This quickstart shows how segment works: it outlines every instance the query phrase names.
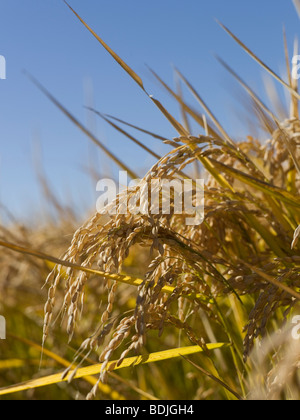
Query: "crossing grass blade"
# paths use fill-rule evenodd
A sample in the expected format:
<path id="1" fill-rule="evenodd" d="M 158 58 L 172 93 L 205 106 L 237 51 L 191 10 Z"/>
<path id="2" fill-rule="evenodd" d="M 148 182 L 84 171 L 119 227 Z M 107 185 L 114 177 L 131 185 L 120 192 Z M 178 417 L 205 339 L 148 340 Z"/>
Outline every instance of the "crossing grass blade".
<path id="1" fill-rule="evenodd" d="M 276 279 L 265 273 L 261 270 L 245 262 L 242 263 L 245 265 L 254 272 L 260 276 L 265 280 L 271 284 L 286 292 L 291 296 L 298 300 L 300 300 L 300 294 L 294 290 L 284 284 L 283 284 Z"/>
<path id="2" fill-rule="evenodd" d="M 145 129 L 141 128 L 137 126 L 127 122 L 121 119 L 111 115 L 105 114 L 106 117 L 110 119 L 114 120 L 118 122 L 134 129 L 150 136 L 156 139 L 163 141 L 170 140 L 166 137 L 164 137 L 162 136 Z"/>
<path id="3" fill-rule="evenodd" d="M 192 361 L 188 358 L 184 356 L 182 356 L 183 358 L 198 370 L 205 375 L 220 385 L 224 388 L 230 393 L 238 400 L 242 401 L 245 399 L 242 397 L 229 386 L 219 378 L 212 374 L 207 371 Z"/>
<path id="4" fill-rule="evenodd" d="M 96 110 L 92 108 L 88 107 L 89 110 L 93 112 L 105 121 L 115 129 L 128 138 L 141 148 L 154 157 L 155 159 L 160 160 L 161 156 L 156 153 L 147 146 L 140 142 L 140 141 L 124 130 L 116 124 L 109 120 L 107 117 Z"/>
<path id="5" fill-rule="evenodd" d="M 179 348 L 149 354 L 142 356 L 127 358 L 119 366 L 117 361 L 110 361 L 106 369 L 109 371 L 113 371 L 131 367 L 170 360 L 184 356 L 193 355 L 204 351 L 198 346 L 191 346 L 187 347 Z M 33 380 L 9 387 L 0 389 L 0 396 L 4 396 L 15 393 L 25 391 L 68 381 L 68 376 L 62 379 L 62 374 L 56 374 L 54 375 L 48 376 Z M 98 364 L 79 369 L 73 379 L 79 379 L 88 376 L 98 375 L 102 368 L 102 364 Z M 223 348 L 229 345 L 225 343 L 217 343 L 215 344 L 208 344 L 207 347 L 211 351 Z"/>
<path id="6" fill-rule="evenodd" d="M 39 366 L 40 361 L 36 359 L 25 360 L 21 359 L 8 359 L 6 360 L 0 360 L 0 370 L 5 370 L 12 369 L 21 368 L 27 365 L 28 364 L 32 364 L 38 366 Z"/>
<path id="7" fill-rule="evenodd" d="M 50 269 L 54 269 L 58 265 L 75 269 L 75 270 L 82 271 L 88 274 L 95 275 L 106 279 L 115 281 L 129 285 L 138 287 L 142 284 L 144 280 L 131 276 L 118 274 L 114 274 L 108 273 L 90 268 L 85 267 L 56 258 L 34 250 L 25 248 L 5 241 L 0 241 L 0 246 L 4 247 L 13 251 L 19 253 L 32 256 L 45 261 Z M 164 286 L 161 290 L 162 292 L 170 295 L 174 292 L 174 288 L 170 286 Z M 188 294 L 183 296 L 192 300 L 197 299 L 201 300 L 202 296 L 199 294 Z"/>
<path id="8" fill-rule="evenodd" d="M 27 345 L 32 349 L 34 349 L 46 356 L 47 356 L 61 365 L 67 368 L 70 366 L 70 362 L 58 355 L 52 351 L 26 338 L 17 336 L 13 334 L 9 334 L 10 337 L 23 343 Z M 113 400 L 125 400 L 125 397 L 116 391 L 112 389 L 109 385 L 100 383 L 98 385 L 100 391 L 104 394 L 109 396 Z M 0 362 L 0 369 L 3 368 L 19 367 L 23 367 L 26 362 L 20 360 L 18 361 L 8 360 L 6 361 Z M 83 376 L 83 379 L 93 386 L 97 385 L 97 380 L 92 376 Z M 37 365 L 39 365 L 40 361 L 37 361 Z M 23 364 L 20 363 L 23 362 Z"/>

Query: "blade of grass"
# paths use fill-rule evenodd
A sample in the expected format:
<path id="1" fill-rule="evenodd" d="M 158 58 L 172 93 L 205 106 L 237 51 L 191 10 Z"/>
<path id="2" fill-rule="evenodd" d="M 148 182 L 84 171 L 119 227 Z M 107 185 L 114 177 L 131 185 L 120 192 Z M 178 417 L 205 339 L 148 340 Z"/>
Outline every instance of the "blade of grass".
<path id="1" fill-rule="evenodd" d="M 246 266 L 251 270 L 260 276 L 265 280 L 270 283 L 282 290 L 286 292 L 298 300 L 300 300 L 300 294 L 292 289 L 286 285 L 280 282 L 269 275 L 265 273 L 261 270 L 249 264 L 244 261 L 240 261 L 240 263 L 244 264 Z"/>
<path id="2" fill-rule="evenodd" d="M 148 130 L 146 130 L 137 126 L 124 121 L 116 117 L 106 114 L 104 115 L 108 118 L 116 121 L 127 126 L 139 131 L 150 136 L 154 138 L 162 141 L 169 140 L 168 138 L 161 136 Z"/>
<path id="3" fill-rule="evenodd" d="M 0 241 L 0 246 L 4 247 L 21 254 L 30 255 L 47 262 L 52 263 L 51 269 L 54 269 L 56 265 L 72 268 L 76 270 L 81 271 L 94 275 L 126 284 L 138 287 L 143 283 L 143 280 L 135 277 L 125 275 L 117 274 L 112 274 L 89 268 L 74 264 L 39 252 L 34 250 L 22 247 L 12 244 L 8 242 Z M 174 288 L 170 286 L 166 286 L 162 288 L 162 292 L 170 295 L 174 292 Z M 189 294 L 183 296 L 188 299 L 202 299 L 202 296 L 199 294 Z"/>
<path id="4" fill-rule="evenodd" d="M 214 381 L 223 387 L 235 397 L 239 400 L 244 402 L 244 398 L 242 397 L 237 393 L 229 386 L 220 379 L 215 376 L 204 369 L 192 361 L 188 358 L 184 356 L 182 356 L 184 360 L 185 360 L 193 366 L 202 373 L 207 376 Z"/>
<path id="5" fill-rule="evenodd" d="M 39 360 L 29 359 L 9 359 L 7 360 L 0 360 L 0 370 L 8 370 L 12 369 L 21 368 L 30 364 L 36 365 L 39 366 Z"/>
<path id="6" fill-rule="evenodd" d="M 198 346 L 188 346 L 190 347 L 179 348 L 150 354 L 142 356 L 127 358 L 118 366 L 118 361 L 109 362 L 107 366 L 108 371 L 117 370 L 130 367 L 169 360 L 183 356 L 200 353 L 204 350 Z M 62 373 L 44 377 L 38 379 L 29 381 L 16 385 L 0 389 L 0 396 L 3 396 L 18 392 L 22 392 L 28 390 L 68 381 L 68 376 L 62 379 Z M 102 364 L 99 364 L 79 369 L 74 379 L 78 379 L 87 376 L 98 375 L 102 368 Z M 207 344 L 208 351 L 222 348 L 229 345 L 225 343 Z"/>
<path id="7" fill-rule="evenodd" d="M 298 101 L 292 94 L 292 104 L 291 117 L 299 119 L 299 110 Z M 299 82 L 297 78 L 293 78 L 293 76 L 290 85 L 295 92 L 298 92 L 299 88 Z M 299 43 L 297 37 L 294 42 L 294 49 L 293 56 L 295 57 L 299 56 Z M 293 68 L 292 73 L 294 73 L 294 67 L 297 68 L 297 64 L 293 62 Z"/>
<path id="8" fill-rule="evenodd" d="M 187 137 L 189 136 L 189 134 L 185 128 L 166 110 L 160 102 L 151 95 L 149 96 L 152 101 L 158 108 L 162 113 L 175 129 L 179 134 L 180 136 Z"/>
<path id="9" fill-rule="evenodd" d="M 299 100 L 300 100 L 300 96 L 298 92 L 297 92 L 290 86 L 285 82 L 268 66 L 251 51 L 240 39 L 236 36 L 224 25 L 221 22 L 217 21 L 220 26 L 244 49 L 248 54 L 270 74 L 289 91 L 293 96 Z"/>
<path id="10" fill-rule="evenodd" d="M 288 48 L 286 33 L 285 27 L 284 26 L 283 31 L 284 49 L 286 65 L 288 80 L 289 85 L 294 89 L 292 77 L 292 72 L 290 64 L 290 60 Z M 291 118 L 296 117 L 294 118 L 299 118 L 298 101 L 292 94 L 291 97 L 291 105 L 290 116 Z"/>
<path id="11" fill-rule="evenodd" d="M 276 128 L 282 133 L 282 137 L 290 153 L 296 168 L 300 175 L 300 167 L 297 159 L 287 137 L 286 133 L 282 130 L 280 126 L 280 122 L 274 114 L 269 109 L 260 99 L 255 93 L 240 77 L 227 63 L 223 61 L 220 57 L 216 56 L 216 58 L 220 63 L 238 82 L 245 90 L 250 96 L 261 113 L 265 112 L 271 119 L 275 123 L 274 131 Z M 278 203 L 272 197 L 266 196 L 266 197 L 276 216 L 281 222 L 284 227 L 288 230 L 293 229 L 292 223 L 290 219 L 286 219 L 282 212 Z M 270 182 L 263 173 L 261 178 L 266 182 Z"/>
<path id="12" fill-rule="evenodd" d="M 266 228 L 254 215 L 250 214 L 245 214 L 244 216 L 248 223 L 260 236 L 268 246 L 278 258 L 284 258 L 289 255 L 289 253 L 281 248 L 278 243 L 277 237 L 272 234 L 269 229 Z"/>
<path id="13" fill-rule="evenodd" d="M 191 84 L 183 75 L 178 69 L 175 69 L 176 73 L 188 88 L 212 120 L 226 141 L 228 143 L 235 148 L 236 146 L 234 142 L 219 122 L 215 116 L 195 89 Z"/>
<path id="14" fill-rule="evenodd" d="M 81 22 L 101 44 L 107 51 L 118 63 L 130 76 L 141 88 L 145 91 L 142 80 L 121 58 L 96 34 L 88 25 L 76 12 L 68 3 L 68 2 L 64 0 L 64 2 L 74 14 Z"/>
<path id="15" fill-rule="evenodd" d="M 258 97 L 255 93 L 244 81 L 224 60 L 216 54 L 215 57 L 220 64 L 232 75 L 245 90 L 254 101 L 257 105 L 258 105 L 270 116 L 272 120 L 279 123 L 278 119 L 277 118 L 274 114 Z"/>
<path id="16" fill-rule="evenodd" d="M 42 354 L 42 353 L 57 362 L 61 365 L 65 367 L 70 367 L 70 362 L 69 362 L 55 353 L 28 339 L 11 334 L 7 334 L 12 338 L 21 342 L 29 346 L 30 347 L 35 349 Z M 109 385 L 105 384 L 99 383 L 99 391 L 105 394 L 110 396 L 113 400 L 125 400 L 125 397 L 116 391 L 112 389 Z M 96 385 L 97 381 L 93 376 L 85 376 L 82 378 L 93 386 Z"/>
<path id="17" fill-rule="evenodd" d="M 188 114 L 184 108 L 181 104 L 179 104 L 183 122 L 183 124 L 187 131 L 192 135 L 192 131 L 188 116 Z M 179 78 L 178 78 L 175 73 L 175 78 L 177 93 L 183 103 L 183 94 L 181 86 L 181 82 Z M 195 175 L 196 179 L 200 179 L 201 177 L 199 161 L 198 159 L 194 164 Z M 206 125 L 206 134 L 208 137 L 208 129 L 206 120 L 203 120 L 204 127 Z M 206 118 L 205 115 L 204 118 Z"/>
<path id="18" fill-rule="evenodd" d="M 278 187 L 272 185 L 268 183 L 253 177 L 237 169 L 228 166 L 214 159 L 209 158 L 209 160 L 218 171 L 224 172 L 245 183 L 263 192 L 268 195 L 275 197 L 288 205 L 296 208 L 300 208 L 300 202 L 299 198 L 294 196 L 286 191 Z"/>
<path id="19" fill-rule="evenodd" d="M 86 108 L 93 112 L 105 121 L 115 129 L 128 138 L 136 144 L 155 158 L 155 159 L 159 160 L 163 157 L 160 156 L 149 148 L 134 137 L 127 132 L 111 121 L 98 111 L 92 108 L 88 107 Z"/>
<path id="20" fill-rule="evenodd" d="M 139 177 L 125 164 L 120 160 L 111 152 L 86 128 L 62 105 L 58 101 L 31 75 L 27 72 L 24 72 L 31 81 L 38 89 L 44 93 L 46 97 L 64 113 L 81 131 L 101 149 L 106 155 L 122 169 L 128 172 L 129 176 L 133 179 L 138 179 Z"/>
<path id="21" fill-rule="evenodd" d="M 251 159 L 244 153 L 243 153 L 241 149 L 236 146 L 234 142 L 222 126 L 209 108 L 203 100 L 198 93 L 186 78 L 182 75 L 180 71 L 176 69 L 176 71 L 178 75 L 183 81 L 209 116 L 212 120 L 222 135 L 228 145 L 232 147 L 243 160 L 248 164 L 249 164 L 256 169 L 256 171 L 260 172 L 257 167 Z"/>
<path id="22" fill-rule="evenodd" d="M 186 131 L 181 125 L 181 124 L 174 119 L 162 105 L 162 104 L 151 95 L 148 94 L 144 87 L 142 80 L 116 53 L 104 42 L 74 10 L 67 2 L 68 1 L 64 0 L 65 3 L 80 21 L 98 41 L 114 59 L 129 75 L 139 86 L 146 94 L 158 108 L 168 120 L 179 134 L 185 136 L 189 134 Z"/>
<path id="23" fill-rule="evenodd" d="M 202 115 L 200 115 L 184 102 L 182 98 L 171 89 L 158 75 L 155 71 L 150 68 L 149 69 L 150 71 L 153 75 L 158 81 L 173 98 L 177 101 L 184 111 L 190 115 L 203 129 L 207 129 L 208 134 L 212 137 L 217 139 L 221 139 L 220 135 L 210 126 L 212 125 L 206 124 L 204 123 Z"/>
<path id="24" fill-rule="evenodd" d="M 184 126 L 189 133 L 192 134 L 192 132 L 189 121 L 187 112 L 181 104 L 179 104 L 183 123 Z M 181 102 L 184 102 L 183 98 L 183 94 L 181 86 L 181 83 L 178 77 L 176 77 L 176 72 L 175 75 L 175 80 L 177 93 L 181 100 Z"/>
<path id="25" fill-rule="evenodd" d="M 131 381 L 123 379 L 123 378 L 113 372 L 110 372 L 107 374 L 119 382 L 123 383 L 125 385 L 129 388 L 130 388 L 137 393 L 148 400 L 157 401 L 159 401 L 159 399 L 145 391 L 144 391 L 136 386 Z"/>
<path id="26" fill-rule="evenodd" d="M 232 74 L 235 79 L 237 80 L 250 96 L 258 106 L 259 106 L 273 119 L 277 126 L 278 130 L 280 130 L 283 139 L 290 154 L 292 158 L 299 175 L 300 175 L 300 166 L 297 158 L 290 144 L 289 138 L 281 127 L 280 121 L 278 119 L 274 114 L 258 97 L 253 91 L 237 74 L 230 66 L 219 57 L 216 57 L 220 63 L 228 72 Z"/>

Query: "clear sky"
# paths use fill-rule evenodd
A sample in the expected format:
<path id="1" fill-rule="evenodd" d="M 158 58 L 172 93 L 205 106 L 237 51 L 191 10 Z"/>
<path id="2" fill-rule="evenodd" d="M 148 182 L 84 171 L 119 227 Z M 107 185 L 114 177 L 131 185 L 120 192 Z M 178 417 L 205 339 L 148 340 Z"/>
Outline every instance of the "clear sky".
<path id="1" fill-rule="evenodd" d="M 142 175 L 154 160 L 103 122 L 87 112 L 83 105 L 94 105 L 98 110 L 172 138 L 176 134 L 153 105 L 128 76 L 72 14 L 62 0 L 10 0 L 1 3 L 0 24 L 0 55 L 5 56 L 7 63 L 7 80 L 0 80 L 0 200 L 15 214 L 21 217 L 36 215 L 41 209 L 41 201 L 34 164 L 34 155 L 41 159 L 44 170 L 55 192 L 66 202 L 72 196 L 78 208 L 94 207 L 96 181 L 92 182 L 86 171 L 91 162 L 98 165 L 99 172 L 104 175 L 115 172 L 114 166 L 91 146 L 89 141 L 22 73 L 23 68 L 31 73 L 72 113 L 82 122 L 90 127 L 111 151 Z M 245 80 L 263 94 L 263 70 L 247 56 L 217 24 L 215 18 L 224 23 L 278 73 L 283 73 L 284 61 L 282 29 L 285 24 L 290 48 L 299 29 L 299 19 L 290 0 L 151 0 L 70 0 L 70 4 L 88 23 L 144 80 L 147 90 L 155 95 L 175 116 L 179 116 L 179 109 L 152 78 L 146 64 L 172 85 L 174 81 L 172 65 L 176 65 L 193 84 L 230 133 L 237 139 L 247 132 L 247 125 L 236 115 L 234 108 L 240 110 L 235 97 L 238 91 L 232 79 L 215 60 L 214 53 L 220 54 Z M 166 150 L 157 140 L 135 134 L 159 154 Z M 197 106 L 187 92 L 190 103 Z"/>

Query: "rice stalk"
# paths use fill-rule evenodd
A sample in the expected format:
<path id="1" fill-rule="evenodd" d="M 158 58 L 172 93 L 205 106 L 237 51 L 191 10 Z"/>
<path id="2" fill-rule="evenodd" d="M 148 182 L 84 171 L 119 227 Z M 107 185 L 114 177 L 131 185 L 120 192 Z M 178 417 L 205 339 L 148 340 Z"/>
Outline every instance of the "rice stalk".
<path id="1" fill-rule="evenodd" d="M 22 278 L 25 283 L 35 270 L 45 273 L 52 269 L 46 280 L 47 294 L 43 326 L 43 348 L 48 341 L 59 317 L 69 338 L 78 344 L 78 334 L 87 318 L 94 316 L 95 330 L 84 333 L 73 360 L 62 375 L 52 375 L 1 390 L 2 395 L 68 381 L 71 387 L 73 379 L 91 375 L 99 375 L 87 399 L 95 397 L 100 384 L 111 378 L 109 371 L 153 361 L 175 359 L 190 354 L 202 353 L 201 366 L 191 360 L 192 366 L 203 374 L 197 377 L 199 385 L 195 396 L 203 399 L 211 397 L 250 399 L 255 395 L 255 367 L 264 365 L 264 378 L 259 377 L 263 397 L 271 399 L 289 396 L 289 390 L 284 385 L 285 379 L 292 387 L 292 396 L 297 395 L 298 377 L 294 370 L 299 364 L 297 349 L 290 352 L 287 338 L 273 341 L 276 351 L 267 345 L 261 360 L 253 355 L 260 339 L 265 340 L 277 329 L 282 328 L 297 307 L 300 296 L 299 217 L 300 199 L 299 158 L 300 132 L 298 83 L 292 78 L 286 38 L 284 34 L 284 51 L 289 83 L 283 80 L 222 24 L 223 29 L 290 94 L 290 114 L 283 121 L 277 109 L 269 108 L 240 76 L 223 61 L 219 59 L 247 93 L 257 127 L 263 127 L 265 138 L 263 143 L 250 136 L 238 142 L 225 129 L 193 85 L 176 69 L 176 75 L 202 108 L 197 112 L 185 102 L 182 89 L 172 90 L 153 70 L 152 73 L 180 107 L 182 123 L 166 109 L 159 100 L 148 94 L 139 75 L 105 43 L 65 1 L 71 11 L 156 106 L 174 129 L 177 137 L 169 139 L 119 119 L 95 112 L 114 128 L 153 156 L 157 161 L 136 185 L 121 192 L 117 198 L 87 220 L 74 234 L 71 243 L 58 258 L 45 251 L 35 251 L 34 241 L 27 236 L 1 227 L 0 244 L 3 250 L 0 256 L 0 263 L 5 269 L 0 272 L 0 292 L 6 293 L 11 280 L 16 278 L 20 269 L 11 258 L 11 251 L 18 253 L 26 269 Z M 204 222 L 196 226 L 186 225 L 187 214 L 177 214 L 173 195 L 169 215 L 163 211 L 163 202 L 159 203 L 156 214 L 152 214 L 149 203 L 136 213 L 134 204 L 148 197 L 146 186 L 154 180 L 175 181 L 182 178 L 192 185 L 196 183 L 192 168 L 199 164 L 206 177 Z M 33 80 L 52 102 L 120 167 L 136 178 L 136 174 L 109 151 L 39 83 Z M 117 123 L 151 136 L 171 146 L 171 151 L 162 157 L 121 127 Z M 142 384 L 150 383 L 154 395 L 163 395 L 160 388 L 165 388 L 164 395 L 176 395 L 176 389 L 171 393 L 159 368 L 152 365 L 148 367 L 157 380 L 143 376 Z M 198 136 L 192 135 L 189 118 L 196 122 L 201 132 Z M 99 363 L 85 368 L 81 366 L 94 355 Z M 182 363 L 179 369 L 188 370 L 190 363 Z M 182 375 L 185 388 L 192 385 Z M 96 293 L 90 291 L 90 284 L 96 284 Z M 84 311 L 91 301 L 94 305 L 92 310 Z M 217 389 L 211 387 L 211 380 L 219 384 Z M 211 336 L 218 342 L 227 344 L 212 344 Z M 157 351 L 157 346 L 172 349 Z M 176 345 L 177 340 L 184 343 L 184 347 Z M 138 275 L 126 273 L 134 269 Z M 291 356 L 291 364 L 284 355 Z M 156 194 L 163 192 L 157 186 Z M 191 198 L 196 202 L 194 190 Z"/>

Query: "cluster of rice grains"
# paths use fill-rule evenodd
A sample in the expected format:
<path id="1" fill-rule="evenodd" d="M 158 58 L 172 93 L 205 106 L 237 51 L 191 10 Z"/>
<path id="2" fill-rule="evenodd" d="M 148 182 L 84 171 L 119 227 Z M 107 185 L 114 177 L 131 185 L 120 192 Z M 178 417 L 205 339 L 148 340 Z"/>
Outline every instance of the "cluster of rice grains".
<path id="1" fill-rule="evenodd" d="M 164 109 L 159 102 L 151 98 L 179 133 L 179 137 L 167 143 L 174 149 L 151 168 L 139 185 L 120 194 L 115 202 L 92 217 L 75 233 L 71 246 L 64 257 L 66 261 L 87 268 L 98 266 L 98 270 L 109 275 L 97 280 L 105 283 L 107 290 L 107 302 L 100 315 L 101 323 L 95 334 L 84 342 L 78 352 L 77 357 L 98 351 L 103 364 L 99 380 L 104 381 L 111 361 L 116 354 L 120 364 L 127 355 L 143 352 L 149 332 L 155 330 L 161 337 L 166 327 L 172 327 L 183 333 L 194 344 L 206 349 L 207 336 L 204 328 L 194 326 L 201 324 L 201 313 L 205 312 L 213 325 L 219 324 L 226 333 L 228 341 L 234 346 L 222 308 L 222 299 L 232 294 L 241 302 L 247 296 L 254 304 L 245 328 L 244 357 L 245 363 L 254 345 L 255 338 L 265 335 L 268 322 L 279 308 L 283 309 L 285 318 L 298 301 L 300 284 L 299 269 L 300 260 L 297 249 L 298 229 L 291 249 L 294 233 L 300 222 L 299 165 L 300 122 L 298 112 L 299 94 L 294 80 L 289 76 L 289 85 L 283 81 L 246 48 L 248 53 L 288 89 L 291 95 L 291 113 L 284 122 L 273 114 L 241 79 L 237 79 L 248 92 L 260 124 L 270 140 L 262 144 L 251 137 L 240 143 L 233 142 L 192 86 L 178 73 L 182 80 L 204 108 L 210 119 L 204 118 L 193 110 L 163 82 L 163 86 L 177 99 L 185 115 L 191 117 L 205 129 L 205 135 L 194 137 Z M 136 214 L 130 211 L 130 200 L 148 183 L 155 179 L 162 180 L 189 179 L 192 184 L 195 179 L 183 172 L 194 161 L 200 162 L 207 175 L 205 186 L 205 218 L 202 224 L 194 226 L 186 225 L 186 214 L 176 215 L 173 202 L 168 216 L 161 211 L 154 215 L 150 211 Z M 67 319 L 67 331 L 71 339 L 82 314 L 86 285 L 89 279 L 89 273 L 69 268 L 65 272 L 62 266 L 57 266 L 48 277 L 49 297 L 45 308 L 44 341 L 47 337 L 56 306 L 57 290 L 61 282 L 65 284 L 65 296 L 61 311 Z M 135 309 L 127 314 L 119 314 L 116 298 L 119 285 L 118 276 L 122 273 L 124 262 L 136 245 L 144 247 L 150 258 L 148 269 L 134 296 L 136 300 Z M 101 43 L 134 80 L 144 89 L 141 80 L 97 35 L 96 37 Z M 129 206 L 127 214 L 109 214 L 109 206 L 124 207 Z M 97 389 L 97 384 L 88 397 L 93 398 Z"/>
<path id="2" fill-rule="evenodd" d="M 253 178 L 260 185 L 265 186 L 266 176 L 252 162 L 265 162 L 264 172 L 272 175 L 268 182 L 275 188 L 275 180 L 282 180 L 281 172 L 294 171 L 288 154 L 283 160 L 282 145 L 278 142 L 273 146 L 276 150 L 271 159 L 263 160 L 266 152 L 270 158 L 269 144 L 263 147 L 251 139 L 235 148 L 221 139 L 215 140 L 209 137 L 177 139 L 177 148 L 155 165 L 142 182 L 152 179 L 174 179 L 184 168 L 186 162 L 190 163 L 198 158 L 205 159 L 217 168 L 225 168 L 222 180 L 226 187 L 219 186 L 213 176 L 209 176 L 205 189 L 205 222 L 198 226 L 187 226 L 185 222 L 186 215 L 142 214 L 121 214 L 107 216 L 108 209 L 103 209 L 103 214 L 97 214 L 75 233 L 71 247 L 63 258 L 72 263 L 90 268 L 97 262 L 98 269 L 106 273 L 121 274 L 123 264 L 133 247 L 138 244 L 146 248 L 153 257 L 143 281 L 136 294 L 136 307 L 134 313 L 123 317 L 113 315 L 116 292 L 119 284 L 117 280 L 98 279 L 107 283 L 107 305 L 101 315 L 101 325 L 96 334 L 84 342 L 79 352 L 101 350 L 100 360 L 102 364 L 101 380 L 105 379 L 107 365 L 118 348 L 129 338 L 129 342 L 119 358 L 119 364 L 132 351 L 138 353 L 145 344 L 148 330 L 157 330 L 161 336 L 166 326 L 172 326 L 185 333 L 192 343 L 205 347 L 205 337 L 199 336 L 193 329 L 193 315 L 197 316 L 200 309 L 204 310 L 212 321 L 222 324 L 222 319 L 214 302 L 221 296 L 234 293 L 240 296 L 250 294 L 257 297 L 254 309 L 250 314 L 245 341 L 245 359 L 249 354 L 255 338 L 264 334 L 269 319 L 278 307 L 287 307 L 289 311 L 297 301 L 291 294 L 275 285 L 271 284 L 249 268 L 248 263 L 282 282 L 287 282 L 292 289 L 300 288 L 299 272 L 295 265 L 300 258 L 289 256 L 293 230 L 284 216 L 282 205 L 268 196 L 269 206 L 261 189 L 241 187 L 240 181 L 234 177 L 234 171 Z M 68 317 L 68 333 L 70 337 L 74 334 L 76 323 L 79 319 L 84 299 L 84 291 L 89 275 L 70 268 L 61 276 L 62 267 L 57 267 L 48 277 L 49 297 L 45 310 L 44 341 L 47 337 L 55 303 L 55 293 L 60 281 L 66 278 L 66 292 L 62 310 Z M 124 198 L 129 201 L 138 191 L 139 186 L 129 191 Z M 122 194 L 117 199 L 117 206 L 124 205 Z M 172 286 L 172 292 L 167 294 L 164 290 L 164 286 Z M 112 337 L 105 346 L 101 348 L 107 336 Z M 244 150 L 254 158 L 250 161 L 245 155 Z M 280 210 L 280 221 L 277 217 Z M 189 141 L 193 144 L 192 150 Z"/>

